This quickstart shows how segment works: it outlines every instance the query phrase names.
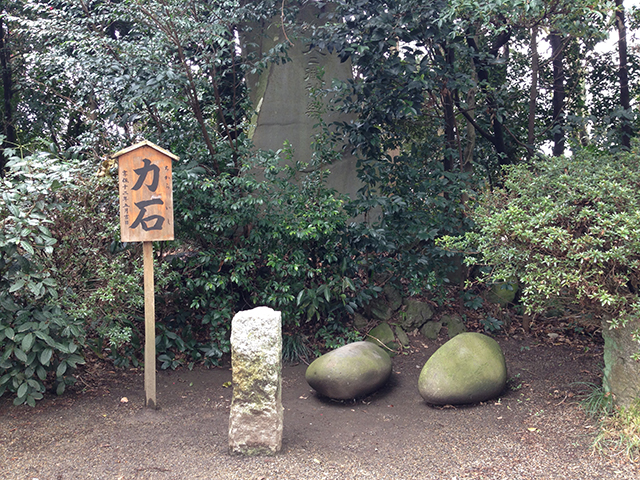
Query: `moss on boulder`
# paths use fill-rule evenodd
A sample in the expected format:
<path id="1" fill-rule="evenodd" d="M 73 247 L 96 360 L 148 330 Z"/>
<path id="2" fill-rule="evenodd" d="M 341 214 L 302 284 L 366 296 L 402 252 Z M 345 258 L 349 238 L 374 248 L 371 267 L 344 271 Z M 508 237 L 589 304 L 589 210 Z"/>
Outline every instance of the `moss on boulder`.
<path id="1" fill-rule="evenodd" d="M 419 392 L 427 403 L 438 405 L 450 405 L 477 403 L 496 397 L 504 390 L 507 378 L 507 370 L 503 352 L 495 340 L 483 334 L 466 332 L 458 335 L 440 347 L 428 360 L 422 370 L 418 382 Z"/>
<path id="2" fill-rule="evenodd" d="M 321 356 L 311 363 L 307 369 L 305 377 L 309 385 L 321 395 L 334 399 L 345 400 L 363 396 L 374 392 L 384 385 L 389 379 L 392 369 L 392 363 L 390 358 L 383 349 L 370 342 L 361 341 L 348 344 Z"/>

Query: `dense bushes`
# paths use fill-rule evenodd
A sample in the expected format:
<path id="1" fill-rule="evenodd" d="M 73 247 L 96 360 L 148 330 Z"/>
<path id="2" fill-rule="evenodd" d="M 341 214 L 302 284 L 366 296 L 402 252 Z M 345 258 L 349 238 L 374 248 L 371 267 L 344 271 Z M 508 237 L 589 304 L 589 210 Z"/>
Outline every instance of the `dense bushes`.
<path id="1" fill-rule="evenodd" d="M 301 174 L 300 169 L 278 166 L 278 156 L 265 153 L 250 161 L 239 175 L 210 175 L 203 166 L 176 166 L 175 183 L 177 241 L 160 244 L 156 273 L 157 353 L 162 369 L 197 363 L 216 364 L 229 347 L 230 320 L 237 311 L 265 304 L 282 311 L 287 325 L 320 328 L 323 322 L 339 324 L 369 298 L 357 273 L 356 261 L 345 239 L 347 219 L 342 198 L 324 185 L 325 173 Z M 34 404 L 49 386 L 61 393 L 72 380 L 71 370 L 83 361 L 87 346 L 99 357 L 111 359 L 118 366 L 138 365 L 141 351 L 143 303 L 140 245 L 119 243 L 117 184 L 108 174 L 100 178 L 69 167 L 70 161 L 39 153 L 23 159 L 15 157 L 2 187 L 0 258 L 0 339 L 2 343 L 0 394 L 8 391 L 17 394 L 16 402 Z"/>
<path id="2" fill-rule="evenodd" d="M 241 175 L 209 175 L 200 167 L 176 172 L 176 223 L 179 228 L 178 236 L 191 243 L 193 250 L 176 259 L 173 265 L 184 270 L 179 289 L 189 300 L 189 306 L 201 315 L 204 324 L 217 324 L 216 328 L 227 329 L 233 312 L 264 304 L 282 311 L 285 324 L 298 325 L 312 319 L 326 321 L 343 318 L 361 305 L 365 294 L 356 275 L 357 267 L 346 237 L 347 215 L 344 209 L 345 199 L 326 187 L 324 180 L 326 172 L 302 173 L 302 166 L 290 167 L 278 166 L 278 153 L 263 153 L 255 161 L 248 164 Z M 257 181 L 256 176 L 262 177 L 265 181 Z"/>
<path id="3" fill-rule="evenodd" d="M 386 278 L 398 285 L 405 285 L 409 294 L 419 295 L 428 290 L 437 290 L 455 268 L 452 259 L 435 244 L 435 239 L 444 235 L 459 234 L 468 230 L 472 224 L 465 215 L 464 197 L 470 193 L 471 174 L 445 171 L 441 161 L 414 147 L 413 151 L 375 161 L 369 161 L 363 170 L 363 177 L 369 187 L 368 196 L 350 203 L 353 215 L 367 212 L 371 217 L 369 221 L 352 225 L 349 235 L 353 248 L 361 254 L 371 273 L 379 278 Z"/>
<path id="4" fill-rule="evenodd" d="M 441 240 L 447 248 L 466 252 L 469 265 L 487 265 L 485 281 L 504 281 L 517 278 L 522 287 L 521 300 L 529 312 L 542 312 L 551 307 L 569 310 L 579 317 L 605 319 L 613 327 L 625 324 L 631 318 L 637 318 L 640 308 L 638 269 L 640 265 L 640 158 L 637 147 L 630 153 L 614 155 L 583 150 L 570 157 L 557 157 L 540 160 L 533 165 L 511 166 L 506 173 L 504 188 L 485 192 L 479 198 L 472 217 L 476 223 L 476 230 L 461 238 L 448 237 Z"/>
<path id="5" fill-rule="evenodd" d="M 327 169 L 318 169 L 308 174 L 308 165 L 283 166 L 281 158 L 291 156 L 285 151 L 246 153 L 241 171 L 216 174 L 199 162 L 174 165 L 174 205 L 177 241 L 157 245 L 156 281 L 157 351 L 160 368 L 216 364 L 229 349 L 230 320 L 237 311 L 267 305 L 282 312 L 291 355 L 308 353 L 309 337 L 328 348 L 358 336 L 346 326 L 351 315 L 381 291 L 373 279 L 390 278 L 416 292 L 439 283 L 433 273 L 440 263 L 432 238 L 439 232 L 459 231 L 460 179 L 435 168 L 423 168 L 420 182 L 410 186 L 418 172 L 392 164 L 384 175 L 394 175 L 396 185 L 404 185 L 404 192 L 380 191 L 376 201 L 382 214 L 380 223 L 349 225 L 351 211 L 346 198 L 326 186 Z M 73 379 L 71 373 L 89 351 L 120 366 L 140 365 L 142 338 L 143 299 L 140 245 L 119 242 L 117 184 L 108 172 L 87 174 L 68 159 L 39 154 L 22 159 L 15 157 L 3 186 L 0 293 L 2 302 L 0 340 L 3 344 L 0 381 L 2 390 L 17 394 L 16 402 L 34 404 L 48 387 L 61 392 Z"/>
<path id="6" fill-rule="evenodd" d="M 0 296 L 0 340 L 2 347 L 0 359 L 0 395 L 8 391 L 16 394 L 14 403 L 34 405 L 36 400 L 41 399 L 48 385 L 60 393 L 75 380 L 70 374 L 77 365 L 85 362 L 81 351 L 85 341 L 84 322 L 69 317 L 60 306 L 61 298 L 54 258 L 54 247 L 57 241 L 49 228 L 54 211 L 58 205 L 54 200 L 56 192 L 71 180 L 73 172 L 68 163 L 62 163 L 43 152 L 23 158 L 12 155 L 8 164 L 9 170 L 0 185 Z"/>

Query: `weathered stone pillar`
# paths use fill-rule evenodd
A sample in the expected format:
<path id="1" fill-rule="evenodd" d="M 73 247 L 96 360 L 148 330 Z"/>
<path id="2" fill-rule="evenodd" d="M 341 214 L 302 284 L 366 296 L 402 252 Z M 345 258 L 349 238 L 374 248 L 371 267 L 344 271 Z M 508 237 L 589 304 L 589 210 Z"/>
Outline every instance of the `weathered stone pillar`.
<path id="1" fill-rule="evenodd" d="M 266 454 L 273 455 L 281 449 L 283 425 L 283 410 L 281 398 L 282 344 L 281 321 L 281 313 L 266 307 L 259 307 L 252 310 L 240 312 L 232 319 L 231 338 L 233 396 L 230 413 L 229 434 L 229 450 L 231 454 L 256 455 Z"/>
<path id="2" fill-rule="evenodd" d="M 604 350 L 604 373 L 603 384 L 605 391 L 613 393 L 616 404 L 622 407 L 627 407 L 640 398 L 640 362 L 633 360 L 632 355 L 638 351 L 639 345 L 633 336 L 633 332 L 640 329 L 640 320 L 629 320 L 624 327 L 610 329 L 607 322 L 603 322 L 602 335 L 605 341 Z"/>

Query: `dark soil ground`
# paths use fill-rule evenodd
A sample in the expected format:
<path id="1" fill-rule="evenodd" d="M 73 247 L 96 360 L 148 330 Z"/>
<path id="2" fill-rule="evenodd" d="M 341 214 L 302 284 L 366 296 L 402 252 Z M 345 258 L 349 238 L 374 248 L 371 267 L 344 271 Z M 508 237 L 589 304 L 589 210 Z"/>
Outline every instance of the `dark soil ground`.
<path id="1" fill-rule="evenodd" d="M 640 479 L 639 465 L 622 458 L 601 457 L 590 449 L 597 427 L 578 404 L 584 383 L 600 383 L 602 346 L 588 338 L 563 336 L 551 338 L 546 334 L 497 336 L 507 361 L 510 381 L 503 395 L 493 401 L 465 407 L 436 408 L 426 405 L 417 391 L 417 380 L 423 364 L 446 339 L 431 342 L 415 335 L 405 353 L 395 357 L 392 379 L 385 388 L 366 398 L 351 402 L 335 402 L 316 396 L 304 380 L 305 364 L 285 366 L 283 373 L 284 434 L 282 452 L 274 457 L 250 458 L 231 456 L 227 453 L 228 414 L 233 390 L 225 387 L 232 377 L 229 368 L 159 371 L 157 378 L 158 411 L 145 409 L 142 371 L 117 371 L 103 363 L 92 363 L 80 374 L 77 391 L 58 397 L 47 397 L 34 408 L 12 406 L 10 398 L 0 398 L 0 480 L 135 479 L 495 479 Z"/>

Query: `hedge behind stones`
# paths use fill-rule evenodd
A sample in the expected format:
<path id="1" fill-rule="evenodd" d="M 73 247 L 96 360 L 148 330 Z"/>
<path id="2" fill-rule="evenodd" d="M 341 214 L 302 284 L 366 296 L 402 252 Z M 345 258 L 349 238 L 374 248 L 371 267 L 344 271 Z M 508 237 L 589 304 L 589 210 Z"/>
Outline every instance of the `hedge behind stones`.
<path id="1" fill-rule="evenodd" d="M 638 317 L 640 306 L 638 291 L 640 287 L 640 157 L 637 146 L 629 153 L 615 155 L 584 150 L 570 157 L 544 158 L 531 165 L 514 165 L 506 170 L 504 188 L 485 192 L 478 197 L 472 217 L 476 224 L 475 230 L 463 237 L 446 237 L 440 240 L 440 245 L 453 250 L 466 252 L 466 264 L 486 266 L 483 280 L 494 282 L 517 278 L 522 286 L 521 300 L 529 313 L 542 312 L 553 306 L 580 318 L 599 319 L 612 328 L 624 325 L 630 320 Z M 633 336 L 638 341 L 638 331 Z"/>

